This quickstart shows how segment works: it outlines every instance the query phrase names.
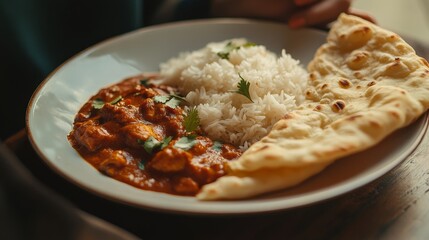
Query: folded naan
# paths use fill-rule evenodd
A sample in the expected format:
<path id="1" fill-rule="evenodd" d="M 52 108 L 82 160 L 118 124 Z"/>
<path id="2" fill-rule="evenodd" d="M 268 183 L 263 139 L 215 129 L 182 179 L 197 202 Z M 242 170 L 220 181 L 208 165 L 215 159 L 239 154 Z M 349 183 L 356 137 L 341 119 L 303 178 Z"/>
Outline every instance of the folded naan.
<path id="1" fill-rule="evenodd" d="M 254 144 L 237 160 L 227 163 L 228 174 L 203 187 L 197 198 L 203 200 L 244 198 L 296 185 L 316 174 L 339 158 L 364 150 L 378 143 L 392 132 L 413 122 L 429 108 L 429 65 L 427 61 L 416 54 L 412 47 L 396 34 L 355 16 L 342 14 L 333 25 L 327 37 L 327 43 L 321 46 L 308 66 L 309 76 L 309 88 L 305 91 L 306 101 L 275 124 L 270 133 L 258 142 Z"/>

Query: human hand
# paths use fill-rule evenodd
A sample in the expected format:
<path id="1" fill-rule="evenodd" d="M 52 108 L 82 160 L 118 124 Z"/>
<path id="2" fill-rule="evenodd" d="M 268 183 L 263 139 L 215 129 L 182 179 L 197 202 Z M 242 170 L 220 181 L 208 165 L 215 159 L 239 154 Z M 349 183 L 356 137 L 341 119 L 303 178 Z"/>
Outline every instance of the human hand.
<path id="1" fill-rule="evenodd" d="M 293 0 L 297 7 L 293 13 L 289 17 L 287 21 L 289 26 L 292 28 L 296 28 L 310 26 L 324 26 L 329 23 L 335 20 L 342 12 L 358 16 L 372 22 L 376 22 L 374 18 L 368 14 L 358 10 L 351 8 L 351 0 Z"/>
<path id="2" fill-rule="evenodd" d="M 288 23 L 291 28 L 295 28 L 311 26 L 323 26 L 334 20 L 343 12 L 359 16 L 374 22 L 374 19 L 367 14 L 350 9 L 351 0 L 212 0 L 212 15 L 219 17 L 247 17 L 269 19 Z"/>
<path id="3" fill-rule="evenodd" d="M 280 21 L 287 21 L 291 14 L 295 11 L 297 7 L 293 0 L 212 0 L 211 7 L 211 12 L 212 16 L 217 17 L 245 17 L 267 19 L 275 20 Z"/>

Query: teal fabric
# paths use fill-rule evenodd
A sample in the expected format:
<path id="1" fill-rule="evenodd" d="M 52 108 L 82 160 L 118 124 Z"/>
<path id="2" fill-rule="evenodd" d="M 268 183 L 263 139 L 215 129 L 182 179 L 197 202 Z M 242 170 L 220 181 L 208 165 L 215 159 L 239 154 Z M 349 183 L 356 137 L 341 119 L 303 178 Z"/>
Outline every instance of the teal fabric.
<path id="1" fill-rule="evenodd" d="M 46 75 L 67 58 L 79 51 L 95 43 L 111 36 L 132 30 L 143 26 L 142 18 L 143 12 L 142 1 L 138 0 L 113 0 L 108 1 L 98 0 L 76 0 L 72 1 L 44 0 L 11 0 L 2 2 L 2 13 L 9 26 L 10 35 L 8 37 L 13 39 L 15 46 L 21 48 L 23 52 L 29 60 L 33 62 L 43 75 Z"/>
<path id="2" fill-rule="evenodd" d="M 4 138 L 24 127 L 25 110 L 31 95 L 41 81 L 54 69 L 67 59 L 86 48 L 109 37 L 133 30 L 144 25 L 143 18 L 144 12 L 142 0 L 111 0 L 107 1 L 99 0 L 0 0 L 0 39 L 1 54 L 0 75 L 3 92 L 0 98 L 0 110 L 2 115 L 0 119 L 1 133 L 0 138 Z"/>
<path id="3" fill-rule="evenodd" d="M 0 77 L 2 93 L 0 97 L 0 139 L 4 139 L 25 126 L 25 110 L 32 93 L 47 75 L 67 59 L 88 47 L 107 38 L 137 29 L 148 24 L 152 14 L 162 1 L 157 0 L 25 0 L 0 0 Z M 180 20 L 190 18 L 204 17 L 208 14 L 209 1 L 201 0 L 185 0 L 180 2 L 177 12 L 172 20 Z"/>

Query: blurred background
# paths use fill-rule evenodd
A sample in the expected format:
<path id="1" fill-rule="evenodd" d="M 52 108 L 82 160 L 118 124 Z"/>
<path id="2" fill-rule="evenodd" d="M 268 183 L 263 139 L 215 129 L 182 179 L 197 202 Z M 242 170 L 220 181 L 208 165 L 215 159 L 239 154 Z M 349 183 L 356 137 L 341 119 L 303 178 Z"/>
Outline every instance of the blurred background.
<path id="1" fill-rule="evenodd" d="M 387 29 L 397 33 L 429 44 L 429 0 L 357 0 L 353 0 L 353 7 L 371 13 L 377 20 L 379 25 Z"/>

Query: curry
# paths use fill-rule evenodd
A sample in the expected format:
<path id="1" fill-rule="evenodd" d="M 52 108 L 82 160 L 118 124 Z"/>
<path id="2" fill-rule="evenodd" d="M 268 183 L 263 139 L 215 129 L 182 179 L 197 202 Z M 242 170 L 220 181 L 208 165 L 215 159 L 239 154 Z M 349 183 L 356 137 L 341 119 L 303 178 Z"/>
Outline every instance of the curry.
<path id="1" fill-rule="evenodd" d="M 231 145 L 212 140 L 205 135 L 198 125 L 198 112 L 194 109 L 185 106 L 186 102 L 183 98 L 175 94 L 176 90 L 169 86 L 157 84 L 153 81 L 157 76 L 145 76 L 141 75 L 129 78 L 111 86 L 102 89 L 87 102 L 83 106 L 75 117 L 73 129 L 68 136 L 70 142 L 83 158 L 102 173 L 117 180 L 142 189 L 179 195 L 195 195 L 203 185 L 207 184 L 226 174 L 225 163 L 238 158 L 242 152 L 237 148 Z"/>

